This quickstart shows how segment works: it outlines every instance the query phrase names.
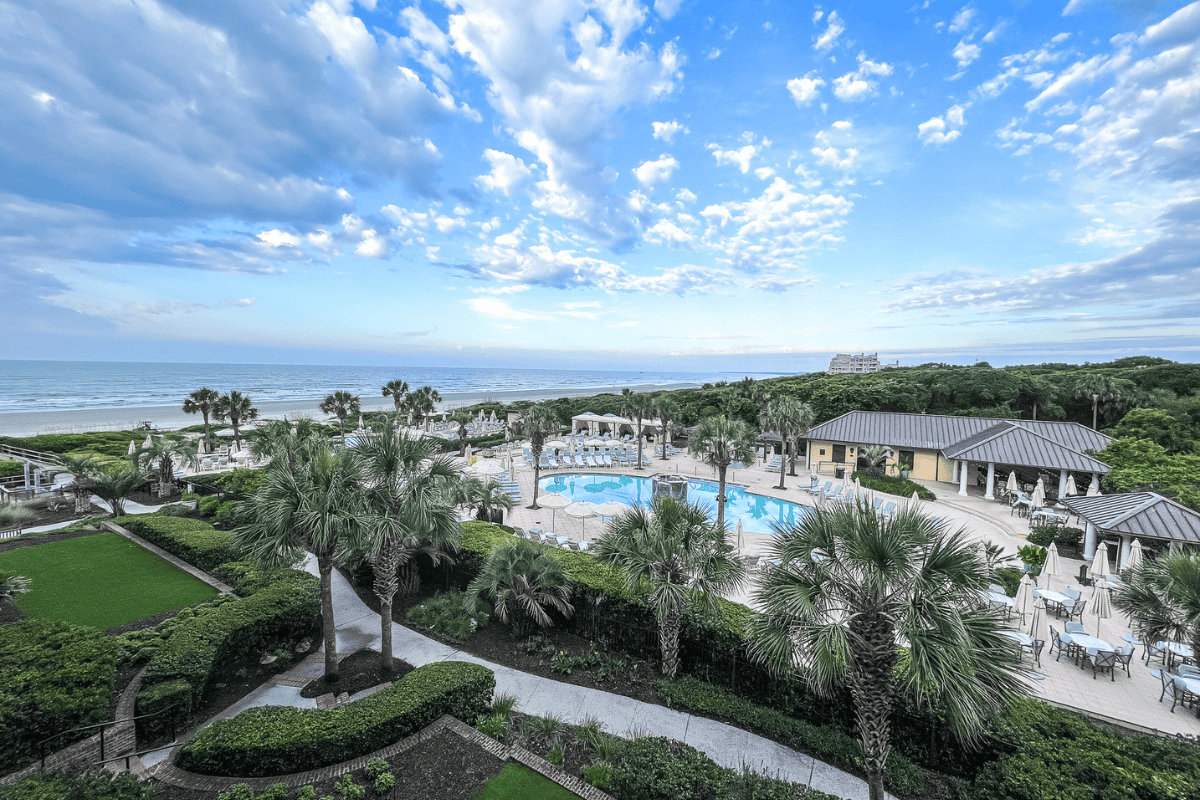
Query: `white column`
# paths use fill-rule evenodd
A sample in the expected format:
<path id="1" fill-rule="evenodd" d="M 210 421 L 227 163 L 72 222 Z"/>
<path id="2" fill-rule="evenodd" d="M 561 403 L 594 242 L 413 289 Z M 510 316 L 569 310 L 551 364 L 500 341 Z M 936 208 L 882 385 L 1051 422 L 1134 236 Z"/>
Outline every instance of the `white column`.
<path id="1" fill-rule="evenodd" d="M 1127 564 L 1133 539 L 1133 535 L 1122 534 L 1120 543 L 1118 559 L 1117 558 L 1118 570 L 1124 569 Z"/>
<path id="2" fill-rule="evenodd" d="M 1060 501 L 1066 496 L 1068 471 L 1062 469 L 1060 472 L 1058 490 L 1058 497 Z"/>
<path id="3" fill-rule="evenodd" d="M 956 460 L 951 463 L 952 469 L 951 482 L 958 482 L 959 478 L 959 466 L 960 462 Z"/>
<path id="4" fill-rule="evenodd" d="M 968 471 L 967 469 L 968 461 L 959 461 L 959 484 L 960 486 L 958 494 L 961 496 L 968 496 L 967 485 L 967 477 Z"/>
<path id="5" fill-rule="evenodd" d="M 1093 523 L 1087 522 L 1085 528 L 1084 551 L 1083 556 L 1085 561 L 1090 563 L 1093 558 L 1094 558 L 1097 544 L 1097 532 Z"/>
<path id="6" fill-rule="evenodd" d="M 1092 473 L 1092 479 L 1091 484 L 1099 488 L 1100 482 L 1100 473 Z"/>
<path id="7" fill-rule="evenodd" d="M 988 467 L 987 480 L 985 498 L 990 500 L 994 499 L 995 467 L 994 462 L 989 462 Z"/>

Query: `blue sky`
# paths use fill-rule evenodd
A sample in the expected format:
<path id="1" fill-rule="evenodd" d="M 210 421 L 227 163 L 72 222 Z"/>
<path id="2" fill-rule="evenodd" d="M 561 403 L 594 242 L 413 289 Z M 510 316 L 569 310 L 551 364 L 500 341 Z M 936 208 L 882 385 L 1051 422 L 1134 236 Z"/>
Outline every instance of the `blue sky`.
<path id="1" fill-rule="evenodd" d="M 36 358 L 604 367 L 802 371 L 823 366 L 832 351 L 879 351 L 904 363 L 1086 361 L 1142 353 L 1195 362 L 1200 308 L 1200 3 L 1070 1 L 1044 2 L 705 3 L 688 0 L 469 0 L 407 4 L 382 0 L 56 3 L 0 3 L 0 164 L 0 311 L 9 337 L 30 333 Z"/>

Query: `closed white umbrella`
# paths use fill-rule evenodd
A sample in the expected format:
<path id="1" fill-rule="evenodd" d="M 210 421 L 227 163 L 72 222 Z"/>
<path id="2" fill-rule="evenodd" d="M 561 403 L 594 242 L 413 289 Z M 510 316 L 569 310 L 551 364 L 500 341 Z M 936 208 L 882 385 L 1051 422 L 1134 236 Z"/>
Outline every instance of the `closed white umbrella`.
<path id="1" fill-rule="evenodd" d="M 912 511 L 917 511 L 921 510 L 919 494 L 915 490 L 907 502 L 907 510 Z"/>
<path id="2" fill-rule="evenodd" d="M 1065 493 L 1067 497 L 1079 495 L 1079 493 L 1077 489 L 1073 474 L 1070 474 L 1067 479 Z"/>
<path id="3" fill-rule="evenodd" d="M 1144 563 L 1144 557 L 1143 548 L 1139 539 L 1134 539 L 1129 551 L 1126 568 L 1135 572 L 1141 569 Z"/>
<path id="4" fill-rule="evenodd" d="M 1045 502 L 1045 489 L 1043 479 L 1039 477 L 1031 499 L 1031 508 L 1036 509 L 1042 507 Z"/>
<path id="5" fill-rule="evenodd" d="M 1101 494 L 1098 478 L 1094 476 L 1092 481 L 1087 491 L 1086 496 L 1093 497 L 1102 495 Z"/>
<path id="6" fill-rule="evenodd" d="M 564 508 L 570 505 L 572 501 L 563 495 L 550 493 L 539 501 L 542 506 L 552 510 L 552 529 L 554 526 L 556 509 Z"/>
<path id="7" fill-rule="evenodd" d="M 132 456 L 136 453 L 137 448 L 134 440 L 131 439 L 128 446 L 127 455 Z"/>
<path id="8" fill-rule="evenodd" d="M 142 445 L 142 449 L 149 449 L 152 445 L 152 437 L 149 433 Z"/>
<path id="9" fill-rule="evenodd" d="M 1092 611 L 1097 617 L 1097 638 L 1100 638 L 1100 620 L 1112 617 L 1112 607 L 1108 582 L 1102 578 L 1095 583 L 1091 605 Z"/>
<path id="10" fill-rule="evenodd" d="M 1023 617 L 1027 611 L 1032 598 L 1032 581 L 1026 572 L 1021 579 L 1014 600 L 1014 606 L 1016 611 Z"/>
<path id="11" fill-rule="evenodd" d="M 1019 489 L 1015 470 L 1009 472 L 1005 488 L 1006 494 L 1014 495 L 1017 494 Z"/>
<path id="12" fill-rule="evenodd" d="M 1052 542 L 1047 548 L 1047 556 L 1041 573 L 1049 578 L 1058 574 L 1060 569 L 1059 554 L 1055 543 Z"/>
<path id="13" fill-rule="evenodd" d="M 490 423 L 495 424 L 497 420 L 495 410 L 491 410 L 493 411 L 490 414 L 489 421 Z"/>
<path id="14" fill-rule="evenodd" d="M 464 457 L 468 464 L 470 463 L 470 459 L 472 454 L 472 448 L 469 444 L 465 446 L 464 453 Z"/>
<path id="15" fill-rule="evenodd" d="M 1036 598 L 1033 603 L 1033 609 L 1031 625 L 1029 632 L 1030 637 L 1035 639 L 1039 638 L 1038 634 L 1044 618 L 1045 606 L 1045 601 L 1041 598 Z"/>
<path id="16" fill-rule="evenodd" d="M 739 550 L 743 547 L 743 524 L 741 519 L 739 518 L 737 522 L 736 529 L 736 537 L 738 545 Z"/>
<path id="17" fill-rule="evenodd" d="M 1102 541 L 1097 548 L 1095 556 L 1091 565 L 1091 572 L 1093 579 L 1107 576 L 1111 574 L 1108 561 L 1107 544 Z"/>
<path id="18" fill-rule="evenodd" d="M 590 503 L 581 501 L 572 503 L 564 509 L 566 513 L 573 517 L 581 520 L 581 525 L 583 526 L 582 539 L 586 542 L 586 519 L 592 517 L 597 516 L 596 510 L 596 506 Z"/>

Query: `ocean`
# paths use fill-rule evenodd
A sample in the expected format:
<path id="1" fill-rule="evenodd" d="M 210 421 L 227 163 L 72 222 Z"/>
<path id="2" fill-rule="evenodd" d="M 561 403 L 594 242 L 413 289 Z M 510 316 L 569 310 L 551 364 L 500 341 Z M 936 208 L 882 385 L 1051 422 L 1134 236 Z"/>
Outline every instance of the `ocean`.
<path id="1" fill-rule="evenodd" d="M 712 382 L 771 377 L 776 374 L 752 373 L 538 369 L 396 367 L 170 363 L 144 362 L 89 362 L 0 360 L 0 435 L 29 435 L 33 433 L 117 429 L 149 421 L 165 428 L 197 423 L 198 417 L 185 417 L 178 408 L 189 392 L 204 386 L 222 392 L 237 390 L 249 395 L 265 417 L 304 409 L 319 416 L 315 405 L 327 394 L 341 389 L 362 397 L 364 409 L 391 407 L 391 400 L 381 396 L 381 386 L 400 377 L 413 388 L 429 384 L 445 399 L 440 408 L 449 409 L 485 400 L 538 399 L 616 391 L 627 385 L 638 390 L 699 385 Z"/>

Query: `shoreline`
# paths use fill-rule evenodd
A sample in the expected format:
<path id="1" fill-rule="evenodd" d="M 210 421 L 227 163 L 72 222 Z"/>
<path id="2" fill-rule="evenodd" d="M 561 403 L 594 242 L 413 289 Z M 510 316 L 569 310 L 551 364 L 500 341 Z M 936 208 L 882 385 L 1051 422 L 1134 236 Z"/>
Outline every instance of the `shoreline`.
<path id="1" fill-rule="evenodd" d="M 77 409 L 34 410 L 15 412 L 0 412 L 0 435 L 14 437 L 59 433 L 76 433 L 134 429 L 147 420 L 159 431 L 175 430 L 204 422 L 199 414 L 184 414 L 180 404 Z M 620 391 L 621 387 L 595 386 L 596 387 L 555 388 L 503 391 L 476 391 L 444 393 L 442 402 L 438 404 L 437 413 L 488 401 L 511 403 L 520 400 L 542 401 L 563 398 L 587 397 Z M 286 415 L 298 414 L 324 418 L 318 407 L 323 395 L 305 399 L 256 402 L 260 419 L 279 419 Z M 364 397 L 362 401 L 362 411 L 392 410 L 395 406 L 390 398 L 380 396 Z M 663 391 L 699 387 L 700 383 L 683 383 L 631 385 L 634 391 Z M 214 428 L 225 427 L 214 421 Z"/>

